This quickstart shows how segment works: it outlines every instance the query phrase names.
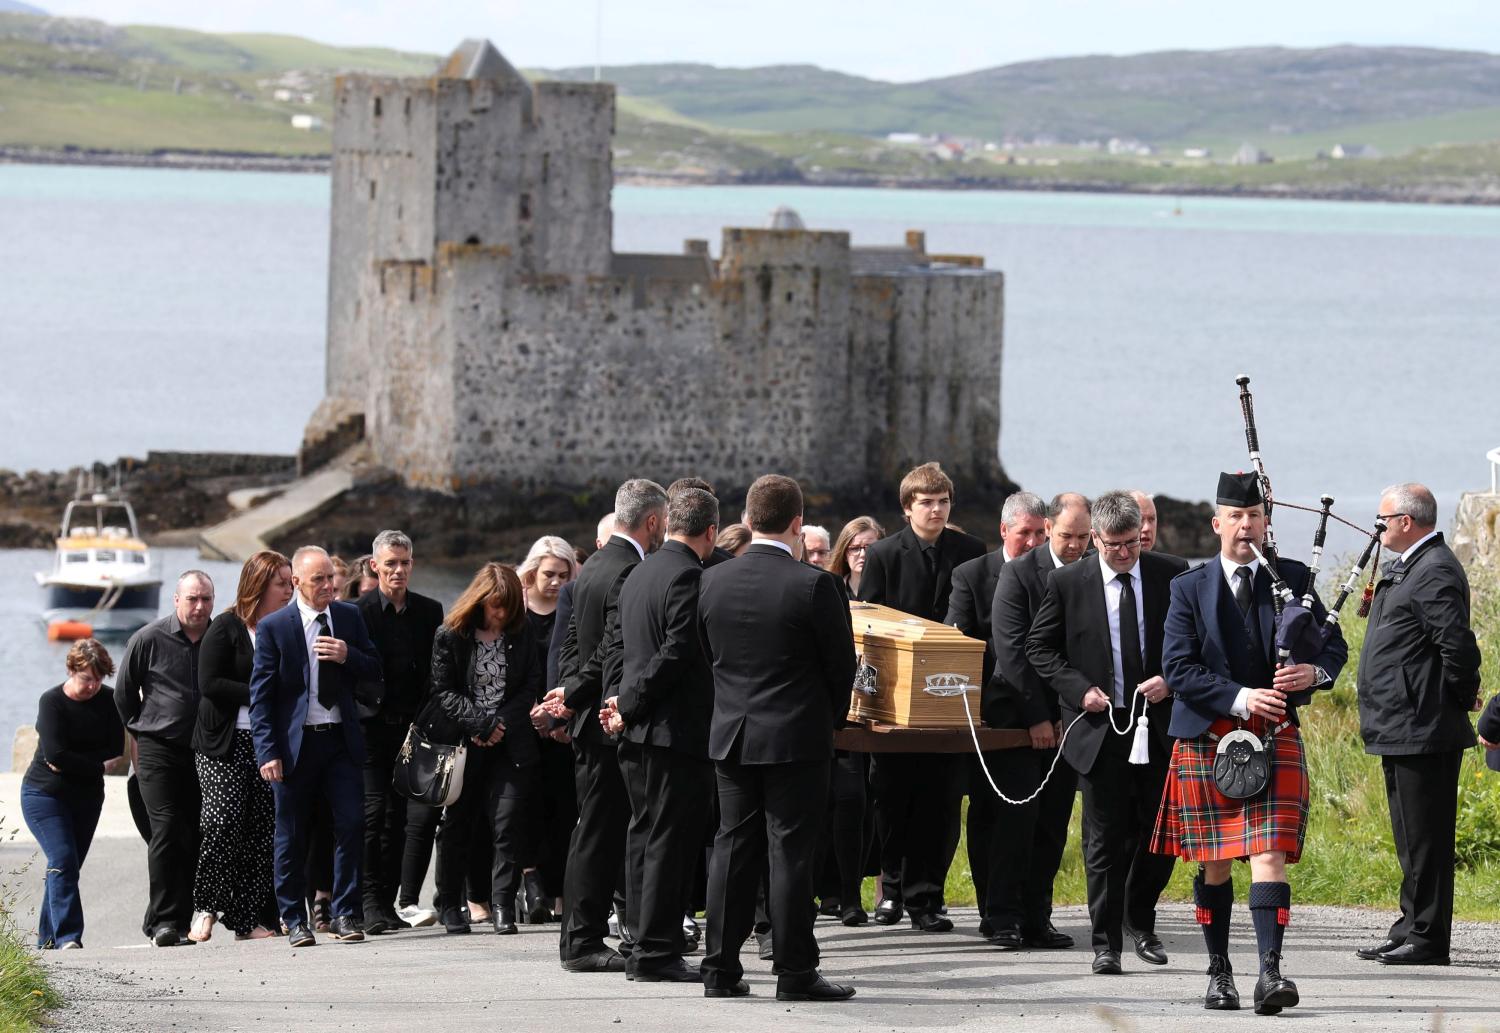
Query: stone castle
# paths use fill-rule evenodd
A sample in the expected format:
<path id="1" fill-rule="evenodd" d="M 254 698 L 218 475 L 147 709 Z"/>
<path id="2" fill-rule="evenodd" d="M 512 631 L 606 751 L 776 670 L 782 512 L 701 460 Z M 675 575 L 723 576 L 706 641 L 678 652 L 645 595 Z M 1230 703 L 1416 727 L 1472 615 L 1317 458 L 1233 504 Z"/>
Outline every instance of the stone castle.
<path id="1" fill-rule="evenodd" d="M 373 458 L 414 489 L 608 493 L 625 477 L 699 475 L 733 490 L 765 472 L 787 472 L 824 498 L 889 498 L 902 471 L 922 461 L 939 459 L 969 500 L 997 495 L 1006 482 L 997 456 L 1004 277 L 975 258 L 927 254 L 923 233 L 910 232 L 900 247 L 852 247 L 848 233 L 805 230 L 794 215 L 776 221 L 794 228 L 726 228 L 717 260 L 705 241 L 687 240 L 683 254 L 618 254 L 612 247 L 614 88 L 606 83 L 528 82 L 488 42 L 467 41 L 431 79 L 342 76 L 336 86 L 327 383 L 323 412 L 361 416 Z"/>

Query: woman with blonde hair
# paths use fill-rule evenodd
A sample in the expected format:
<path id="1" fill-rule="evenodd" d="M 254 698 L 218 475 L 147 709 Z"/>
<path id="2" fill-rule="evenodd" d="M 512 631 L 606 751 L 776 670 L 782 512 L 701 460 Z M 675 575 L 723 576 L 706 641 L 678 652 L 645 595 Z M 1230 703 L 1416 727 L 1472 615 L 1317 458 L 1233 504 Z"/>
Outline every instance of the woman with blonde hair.
<path id="1" fill-rule="evenodd" d="M 717 548 L 725 550 L 732 556 L 737 557 L 748 547 L 751 541 L 751 531 L 747 524 L 741 523 L 735 523 L 722 528 L 718 533 L 715 544 Z"/>

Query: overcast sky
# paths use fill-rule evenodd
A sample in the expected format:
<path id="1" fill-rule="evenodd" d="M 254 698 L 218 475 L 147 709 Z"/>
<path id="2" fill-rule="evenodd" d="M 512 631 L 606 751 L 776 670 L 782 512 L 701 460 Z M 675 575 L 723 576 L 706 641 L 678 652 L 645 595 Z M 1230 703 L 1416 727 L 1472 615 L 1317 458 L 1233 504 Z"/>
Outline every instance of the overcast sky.
<path id="1" fill-rule="evenodd" d="M 212 30 L 291 33 L 341 45 L 372 45 L 444 53 L 466 36 L 488 36 L 517 66 L 556 67 L 594 63 L 596 11 L 602 9 L 602 55 L 605 64 L 687 61 L 733 66 L 806 62 L 879 79 L 908 80 L 935 77 L 1028 59 L 1094 53 L 1124 54 L 1175 48 L 1208 49 L 1271 44 L 1305 47 L 1342 43 L 1431 46 L 1500 51 L 1500 4 L 1493 0 L 1426 0 L 1418 5 L 1384 0 L 1048 0 L 570 0 L 476 0 L 419 4 L 404 0 L 255 0 L 30 0 L 54 14 L 88 16 L 119 24 L 148 23 Z"/>

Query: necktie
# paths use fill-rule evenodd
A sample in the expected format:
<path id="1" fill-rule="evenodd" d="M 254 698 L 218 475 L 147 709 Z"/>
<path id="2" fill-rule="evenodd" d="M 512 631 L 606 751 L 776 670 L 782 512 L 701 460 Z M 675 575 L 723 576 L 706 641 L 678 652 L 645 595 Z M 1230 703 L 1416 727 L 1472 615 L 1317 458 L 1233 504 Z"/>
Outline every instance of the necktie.
<path id="1" fill-rule="evenodd" d="M 1145 678 L 1140 642 L 1140 629 L 1132 576 L 1128 573 L 1121 573 L 1116 576 L 1122 587 L 1120 603 L 1120 651 L 1122 659 L 1122 675 L 1124 699 L 1115 703 L 1119 706 L 1131 706 L 1135 689 Z"/>
<path id="2" fill-rule="evenodd" d="M 1242 617 L 1247 616 L 1252 605 L 1252 570 L 1247 566 L 1240 566 L 1235 570 L 1236 581 L 1234 596 Z"/>
<path id="3" fill-rule="evenodd" d="M 337 692 L 331 683 L 330 675 L 334 665 L 331 661 L 318 660 L 318 689 L 317 696 L 319 704 L 330 711 L 337 702 Z M 331 636 L 331 627 L 326 613 L 319 613 L 316 618 L 320 636 Z"/>

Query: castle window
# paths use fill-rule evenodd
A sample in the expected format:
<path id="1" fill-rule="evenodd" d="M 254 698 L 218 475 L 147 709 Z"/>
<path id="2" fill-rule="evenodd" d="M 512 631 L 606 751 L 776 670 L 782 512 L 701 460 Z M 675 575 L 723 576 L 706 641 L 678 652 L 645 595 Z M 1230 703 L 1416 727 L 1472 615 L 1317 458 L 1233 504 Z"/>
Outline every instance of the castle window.
<path id="1" fill-rule="evenodd" d="M 372 179 L 369 184 L 369 196 L 372 201 L 376 198 L 377 190 L 377 182 Z"/>
<path id="2" fill-rule="evenodd" d="M 531 220 L 531 197 L 529 193 L 521 193 L 519 196 L 519 218 L 523 221 Z"/>
<path id="3" fill-rule="evenodd" d="M 374 98 L 373 111 L 374 116 L 378 118 L 382 113 L 382 101 L 380 97 Z"/>

